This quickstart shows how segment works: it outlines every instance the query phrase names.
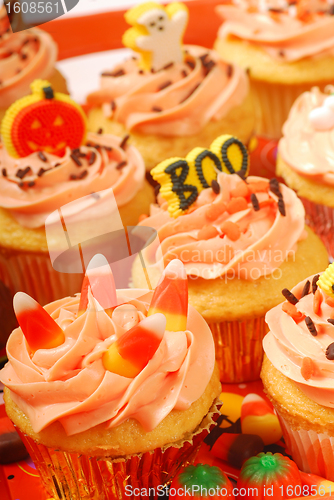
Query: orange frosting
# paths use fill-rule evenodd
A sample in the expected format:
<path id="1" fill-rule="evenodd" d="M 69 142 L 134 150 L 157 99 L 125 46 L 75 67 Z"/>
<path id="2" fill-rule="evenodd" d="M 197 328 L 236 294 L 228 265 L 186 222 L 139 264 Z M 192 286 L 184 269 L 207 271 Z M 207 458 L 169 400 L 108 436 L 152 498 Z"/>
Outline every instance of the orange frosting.
<path id="1" fill-rule="evenodd" d="M 0 206 L 8 210 L 22 226 L 33 228 L 43 226 L 48 215 L 60 207 L 76 199 L 112 187 L 117 204 L 121 206 L 129 202 L 142 187 L 145 179 L 145 167 L 142 158 L 137 150 L 133 146 L 128 146 L 124 149 L 120 148 L 121 138 L 111 135 L 90 133 L 87 137 L 86 145 L 81 147 L 79 156 L 68 148 L 63 158 L 45 152 L 41 155 L 37 152 L 23 158 L 12 158 L 0 143 Z M 80 166 L 73 160 L 73 155 L 79 160 Z M 28 169 L 23 178 L 19 173 Z"/>
<path id="2" fill-rule="evenodd" d="M 169 65 L 164 69 L 154 73 L 139 69 L 136 59 L 130 59 L 115 67 L 112 72 L 101 74 L 101 89 L 89 95 L 87 99 L 89 104 L 97 106 L 103 105 L 104 114 L 108 117 L 125 125 L 128 131 L 137 131 L 147 134 L 156 134 L 164 136 L 184 136 L 196 134 L 211 120 L 219 120 L 224 116 L 234 107 L 242 103 L 248 93 L 248 82 L 244 71 L 221 60 L 217 53 L 197 46 L 185 46 L 184 49 L 188 52 L 185 62 Z"/>
<path id="3" fill-rule="evenodd" d="M 173 219 L 167 211 L 167 203 L 159 196 L 160 206 L 151 206 L 151 216 L 142 221 L 139 225 L 152 227 L 157 230 L 161 247 L 154 254 L 153 245 L 142 251 L 147 266 L 154 266 L 163 269 L 165 263 L 177 257 L 184 263 L 188 275 L 199 276 L 206 279 L 213 279 L 227 275 L 237 276 L 247 279 L 256 279 L 263 275 L 269 275 L 286 259 L 290 252 L 295 251 L 297 242 L 304 237 L 305 212 L 302 204 L 293 191 L 282 184 L 280 189 L 284 202 L 286 216 L 281 215 L 278 205 L 278 198 L 269 188 L 269 181 L 258 177 L 247 177 L 248 185 L 236 174 L 231 175 L 220 173 L 217 179 L 220 189 L 219 194 L 215 194 L 211 187 L 203 190 L 188 212 Z M 252 207 L 256 199 L 250 195 L 254 193 L 260 209 L 256 210 Z"/>
<path id="4" fill-rule="evenodd" d="M 54 67 L 57 57 L 57 46 L 49 34 L 36 28 L 30 29 L 15 33 L 12 33 L 4 5 L 0 9 L 0 44 L 0 108 L 7 108 L 18 99 L 30 93 L 30 84 L 37 78 L 48 79 L 54 71 Z"/>
<path id="5" fill-rule="evenodd" d="M 334 16 L 330 14 L 334 2 L 325 0 L 299 0 L 290 3 L 284 0 L 227 0 L 225 4 L 218 7 L 217 11 L 225 21 L 218 32 L 218 37 L 224 39 L 233 36 L 257 46 L 263 49 L 275 59 L 288 62 L 299 60 L 305 57 L 312 57 L 327 54 L 334 55 Z"/>
<path id="6" fill-rule="evenodd" d="M 215 361 L 214 346 L 211 331 L 199 313 L 189 305 L 187 330 L 175 332 L 166 330 L 159 346 L 152 358 L 139 374 L 131 379 L 108 371 L 103 367 L 102 357 L 110 345 L 146 317 L 152 293 L 145 290 L 120 290 L 118 294 L 119 303 L 128 303 L 117 307 L 110 318 L 89 292 L 89 304 L 87 310 L 77 318 L 80 296 L 64 298 L 44 307 L 65 333 L 65 342 L 58 347 L 38 350 L 32 355 L 20 328 L 13 331 L 7 343 L 7 353 L 9 362 L 0 373 L 0 379 L 12 391 L 11 398 L 28 417 L 35 432 L 39 432 L 54 421 L 60 421 L 68 435 L 79 433 L 105 422 L 107 427 L 113 427 L 130 418 L 138 420 L 146 431 L 154 429 L 173 409 L 185 410 L 202 395 L 212 375 Z"/>
<path id="7" fill-rule="evenodd" d="M 300 389 L 311 399 L 321 405 L 334 408 L 334 360 L 326 358 L 327 347 L 334 342 L 334 325 L 326 321 L 333 317 L 334 309 L 325 293 L 319 287 L 314 295 L 310 290 L 310 293 L 301 299 L 302 291 L 307 280 L 305 280 L 292 289 L 292 293 L 300 300 L 295 304 L 296 309 L 302 314 L 301 318 L 294 319 L 286 310 L 284 306 L 286 302 L 275 307 L 267 313 L 266 320 L 270 329 L 263 342 L 264 349 L 269 359 L 276 369 L 295 382 Z M 311 318 L 317 333 L 316 337 L 312 335 L 305 321 L 305 317 Z M 312 283 L 313 276 L 307 279 Z"/>

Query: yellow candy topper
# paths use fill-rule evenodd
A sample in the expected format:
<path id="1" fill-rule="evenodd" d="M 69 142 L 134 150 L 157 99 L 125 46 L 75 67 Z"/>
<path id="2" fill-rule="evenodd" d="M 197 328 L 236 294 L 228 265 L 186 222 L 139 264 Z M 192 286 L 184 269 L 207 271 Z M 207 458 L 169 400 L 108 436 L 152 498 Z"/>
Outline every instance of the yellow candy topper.
<path id="1" fill-rule="evenodd" d="M 161 185 L 160 194 L 165 198 L 169 205 L 168 210 L 172 217 L 176 217 L 187 211 L 191 205 L 195 202 L 199 194 L 203 189 L 211 187 L 212 181 L 216 179 L 219 171 L 231 174 L 241 171 L 243 176 L 247 176 L 249 169 L 249 157 L 247 149 L 241 141 L 230 135 L 223 135 L 214 140 L 209 149 L 199 148 L 195 148 L 184 158 L 171 158 L 162 162 L 151 170 L 152 177 Z"/>
<path id="2" fill-rule="evenodd" d="M 126 22 L 133 26 L 124 33 L 123 38 L 123 44 L 141 54 L 140 65 L 143 69 L 157 71 L 172 63 L 182 62 L 184 57 L 182 46 L 182 40 L 188 19 L 188 9 L 183 3 L 177 2 L 173 2 L 165 7 L 155 2 L 147 2 L 133 8 L 126 12 L 125 17 Z"/>
<path id="3" fill-rule="evenodd" d="M 42 151 L 61 156 L 65 154 L 66 147 L 75 148 L 79 147 L 85 139 L 87 126 L 85 114 L 81 107 L 66 94 L 54 92 L 49 82 L 45 80 L 36 80 L 30 86 L 33 94 L 20 98 L 9 107 L 2 121 L 1 132 L 3 142 L 10 155 L 14 157 L 24 157 L 34 152 Z"/>
<path id="4" fill-rule="evenodd" d="M 317 280 L 317 284 L 329 297 L 334 297 L 334 263 L 333 263 L 328 266 L 328 267 L 321 275 L 318 281 Z"/>

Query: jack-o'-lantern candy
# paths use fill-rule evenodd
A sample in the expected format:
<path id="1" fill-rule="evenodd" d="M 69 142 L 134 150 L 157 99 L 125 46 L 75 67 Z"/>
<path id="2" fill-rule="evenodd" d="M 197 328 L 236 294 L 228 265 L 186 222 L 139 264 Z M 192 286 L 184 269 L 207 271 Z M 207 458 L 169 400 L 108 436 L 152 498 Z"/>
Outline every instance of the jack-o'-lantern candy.
<path id="1" fill-rule="evenodd" d="M 14 157 L 25 157 L 34 152 L 43 151 L 59 156 L 63 156 L 67 147 L 74 149 L 80 146 L 85 140 L 87 127 L 85 114 L 81 107 L 66 94 L 54 92 L 49 82 L 44 80 L 35 80 L 31 85 L 32 94 L 19 99 L 9 107 L 2 121 L 1 132 L 3 142 L 10 155 Z"/>
<path id="2" fill-rule="evenodd" d="M 188 210 L 195 201 L 202 190 L 211 187 L 212 182 L 216 180 L 218 171 L 230 174 L 238 173 L 243 177 L 248 176 L 249 166 L 249 157 L 247 149 L 241 141 L 230 135 L 222 135 L 213 141 L 209 149 L 200 148 L 198 147 L 194 149 L 184 158 L 171 158 L 164 161 L 151 170 L 152 177 L 161 185 L 160 194 L 168 202 L 168 211 L 172 217 L 177 217 Z"/>

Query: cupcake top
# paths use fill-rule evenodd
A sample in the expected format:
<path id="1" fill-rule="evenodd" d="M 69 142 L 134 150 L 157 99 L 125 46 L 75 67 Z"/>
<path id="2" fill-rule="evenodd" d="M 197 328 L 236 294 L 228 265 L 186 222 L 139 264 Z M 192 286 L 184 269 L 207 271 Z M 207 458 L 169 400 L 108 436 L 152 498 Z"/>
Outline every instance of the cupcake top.
<path id="1" fill-rule="evenodd" d="M 134 56 L 101 75 L 101 88 L 87 97 L 88 104 L 96 106 L 102 105 L 105 116 L 125 125 L 128 130 L 148 134 L 157 134 L 161 136 L 185 136 L 197 134 L 210 120 L 216 121 L 222 119 L 233 107 L 242 103 L 248 93 L 248 82 L 245 72 L 236 66 L 224 62 L 216 52 L 197 46 L 183 46 L 181 41 L 180 22 L 187 20 L 187 8 L 181 3 L 173 3 L 166 7 L 150 2 L 131 9 L 126 16 L 127 21 L 135 26 L 127 31 L 122 39 L 125 44 L 141 54 L 141 46 L 150 47 L 139 56 Z"/>
<path id="2" fill-rule="evenodd" d="M 305 213 L 301 202 L 293 191 L 275 179 L 270 180 L 252 176 L 244 180 L 236 173 L 217 172 L 219 167 L 218 150 L 223 151 L 221 159 L 227 158 L 229 154 L 226 144 L 233 149 L 237 144 L 244 145 L 230 136 L 222 136 L 214 141 L 209 150 L 195 148 L 185 159 L 173 158 L 162 163 L 151 171 L 154 178 L 162 184 L 158 199 L 159 205 L 152 206 L 150 216 L 139 223 L 157 229 L 160 245 L 155 254 L 151 249 L 142 251 L 147 265 L 163 268 L 165 264 L 175 257 L 184 263 L 188 275 L 210 279 L 226 276 L 237 276 L 244 279 L 254 279 L 273 273 L 296 249 L 297 242 L 304 237 Z M 199 175 L 200 159 L 204 163 L 204 158 L 214 160 L 215 169 L 207 162 Z M 196 174 L 203 184 L 212 185 L 200 190 L 197 186 Z M 171 173 L 174 167 L 180 170 L 175 179 Z M 233 172 L 232 163 L 228 161 L 231 170 Z M 188 172 L 188 177 L 179 172 Z M 178 184 L 183 176 L 183 185 Z M 187 197 L 188 192 L 193 193 Z"/>
<path id="3" fill-rule="evenodd" d="M 266 318 L 270 330 L 263 340 L 263 346 L 266 354 L 274 367 L 291 380 L 311 399 L 321 405 L 334 408 L 334 391 L 333 386 L 334 372 L 333 368 L 334 358 L 334 321 L 333 264 L 321 275 L 312 276 L 300 283 L 290 291 L 285 288 L 282 292 L 287 300 L 275 307 L 267 313 Z"/>
<path id="4" fill-rule="evenodd" d="M 3 121 L 2 134 L 4 143 L 0 145 L 0 205 L 9 211 L 21 225 L 31 228 L 42 227 L 48 215 L 61 206 L 92 193 L 112 188 L 118 206 L 122 206 L 131 200 L 142 187 L 145 177 L 145 167 L 141 156 L 135 148 L 127 145 L 127 139 L 101 133 L 86 133 L 86 120 L 82 109 L 67 96 L 56 92 L 50 99 L 36 94 L 36 88 L 31 98 L 36 97 L 36 102 L 17 101 L 8 111 Z M 37 81 L 37 88 L 49 89 L 47 82 Z M 96 204 L 100 201 L 97 194 L 94 199 Z M 22 113 L 26 113 L 26 118 L 22 119 Z"/>
<path id="5" fill-rule="evenodd" d="M 289 166 L 293 170 L 300 175 L 308 179 L 325 185 L 334 186 L 334 94 L 331 95 L 322 93 L 318 88 L 314 88 L 309 92 L 303 93 L 296 101 L 291 109 L 289 116 L 283 127 L 283 137 L 279 143 L 279 152 L 281 157 Z"/>
<path id="6" fill-rule="evenodd" d="M 174 261 L 165 270 L 160 283 L 154 292 L 146 290 L 115 290 L 109 263 L 87 271 L 88 284 L 84 281 L 81 294 L 54 302 L 43 308 L 27 295 L 20 293 L 14 297 L 14 308 L 21 327 L 13 331 L 7 343 L 7 354 L 9 361 L 0 374 L 1 381 L 10 389 L 12 399 L 28 417 L 35 432 L 39 432 L 54 421 L 59 421 L 69 436 L 86 430 L 104 422 L 109 429 L 131 418 L 137 419 L 146 431 L 152 430 L 173 410 L 185 410 L 203 394 L 213 372 L 215 360 L 213 339 L 209 328 L 200 315 L 188 304 L 186 275 L 180 262 Z"/>
<path id="7" fill-rule="evenodd" d="M 29 93 L 29 85 L 37 78 L 48 78 L 52 75 L 57 57 L 57 46 L 49 34 L 41 30 L 35 28 L 14 33 L 12 33 L 5 7 L 3 4 L 0 8 L 0 108 L 6 108 L 18 99 Z"/>
<path id="8" fill-rule="evenodd" d="M 295 1 L 285 0 L 228 0 L 216 10 L 225 21 L 219 30 L 218 37 L 222 39 L 229 37 L 235 37 L 263 49 L 274 59 L 283 62 L 293 62 L 306 57 L 330 54 L 334 56 L 334 4 L 332 0 L 299 0 Z"/>

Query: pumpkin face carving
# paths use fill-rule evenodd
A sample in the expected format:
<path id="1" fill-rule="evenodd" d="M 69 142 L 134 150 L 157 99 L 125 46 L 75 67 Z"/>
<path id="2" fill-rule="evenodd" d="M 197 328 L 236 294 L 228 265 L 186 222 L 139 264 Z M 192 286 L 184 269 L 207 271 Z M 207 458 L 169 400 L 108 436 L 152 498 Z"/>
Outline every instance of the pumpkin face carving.
<path id="1" fill-rule="evenodd" d="M 67 146 L 73 149 L 78 147 L 83 143 L 86 133 L 86 119 L 82 108 L 73 101 L 69 96 L 59 93 L 54 94 L 48 82 L 37 79 L 31 86 L 33 94 L 16 101 L 8 110 L 3 120 L 1 132 L 5 146 L 12 157 L 24 157 L 34 152 L 43 151 L 63 157 Z"/>

